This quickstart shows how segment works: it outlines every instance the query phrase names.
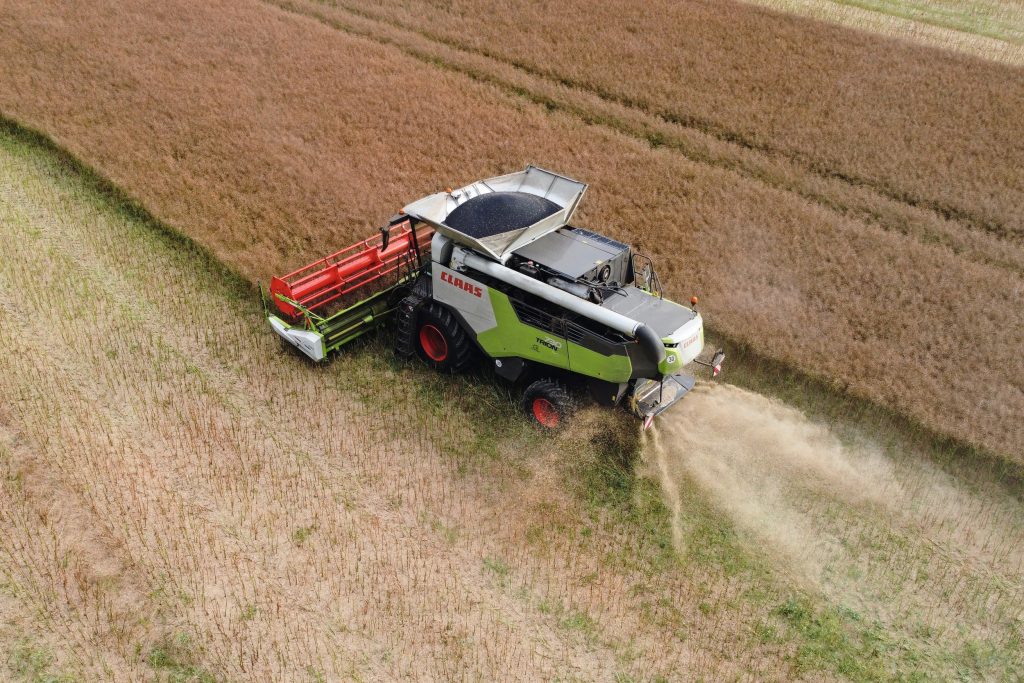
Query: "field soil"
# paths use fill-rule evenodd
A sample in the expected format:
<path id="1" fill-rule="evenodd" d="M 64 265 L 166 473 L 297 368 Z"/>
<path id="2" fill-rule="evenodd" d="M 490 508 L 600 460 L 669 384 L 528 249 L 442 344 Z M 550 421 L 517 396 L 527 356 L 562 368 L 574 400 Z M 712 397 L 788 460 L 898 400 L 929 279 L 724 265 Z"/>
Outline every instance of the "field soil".
<path id="1" fill-rule="evenodd" d="M 1024 105 L 1024 83 L 1018 71 L 740 5 L 692 2 L 622 10 L 564 4 L 537 18 L 531 11 L 429 11 L 416 3 L 375 8 L 295 2 L 280 7 L 258 3 L 157 3 L 135 0 L 112 8 L 99 3 L 6 3 L 0 12 L 0 112 L 50 136 L 248 278 L 264 280 L 362 237 L 407 201 L 439 189 L 536 163 L 592 183 L 580 220 L 659 256 L 662 279 L 675 297 L 700 296 L 707 321 L 729 340 L 860 397 L 891 407 L 934 430 L 1017 461 L 1024 457 L 1024 337 L 1020 301 L 1024 263 L 1020 218 L 1022 144 L 1017 122 Z"/>
<path id="2" fill-rule="evenodd" d="M 266 331 L 249 291 L 199 248 L 172 234 L 24 135 L 0 135 L 0 235 L 8 247 L 0 271 L 0 498 L 0 669 L 16 681 L 167 680 L 178 681 L 489 680 L 877 680 L 964 675 L 1005 680 L 1021 667 L 1022 510 L 1018 501 L 994 481 L 944 474 L 909 454 L 881 447 L 867 433 L 852 442 L 781 403 L 730 386 L 701 386 L 653 433 L 635 462 L 637 424 L 628 416 L 591 407 L 581 412 L 573 429 L 556 437 L 540 434 L 515 415 L 514 399 L 487 378 L 445 378 L 388 360 L 385 338 L 372 338 L 329 366 L 315 368 L 286 350 Z"/>

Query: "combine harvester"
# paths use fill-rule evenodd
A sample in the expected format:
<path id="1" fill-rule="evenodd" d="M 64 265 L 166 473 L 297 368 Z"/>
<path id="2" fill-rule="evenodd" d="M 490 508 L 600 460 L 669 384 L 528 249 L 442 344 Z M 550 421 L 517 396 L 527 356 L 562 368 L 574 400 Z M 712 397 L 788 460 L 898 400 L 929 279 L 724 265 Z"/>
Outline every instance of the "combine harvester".
<path id="1" fill-rule="evenodd" d="M 611 239 L 568 224 L 588 186 L 531 165 L 524 171 L 475 182 L 460 189 L 436 193 L 409 204 L 376 235 L 271 282 L 267 318 L 276 333 L 314 361 L 322 361 L 350 341 L 394 317 L 396 324 L 396 351 L 404 358 L 418 357 L 438 371 L 463 371 L 485 359 L 503 379 L 526 384 L 523 403 L 526 414 L 544 427 L 555 428 L 564 422 L 573 404 L 567 386 L 585 384 L 599 404 L 624 405 L 647 425 L 692 389 L 696 379 L 680 370 L 689 363 L 704 365 L 717 377 L 725 354 L 719 349 L 708 363 L 697 359 L 704 346 L 702 317 L 694 310 L 665 299 L 650 259 Z"/>

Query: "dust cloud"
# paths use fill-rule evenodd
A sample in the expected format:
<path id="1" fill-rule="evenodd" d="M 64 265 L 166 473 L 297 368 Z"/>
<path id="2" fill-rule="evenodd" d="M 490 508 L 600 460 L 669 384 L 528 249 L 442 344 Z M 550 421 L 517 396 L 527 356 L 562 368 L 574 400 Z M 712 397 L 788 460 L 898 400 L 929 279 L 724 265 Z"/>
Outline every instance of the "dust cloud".
<path id="1" fill-rule="evenodd" d="M 672 518 L 673 537 L 680 553 L 685 555 L 687 531 L 692 515 L 681 492 L 692 491 L 730 518 L 748 545 L 790 579 L 852 605 L 873 607 L 873 612 L 908 610 L 940 601 L 943 592 L 967 579 L 991 580 L 1000 594 L 1006 589 L 1019 595 L 1024 569 L 1024 519 L 1019 503 L 995 487 L 987 491 L 965 484 L 921 459 L 893 457 L 871 443 L 870 435 L 842 441 L 828 426 L 815 422 L 788 405 L 731 385 L 698 385 L 686 399 L 660 419 L 647 438 L 646 456 L 650 474 L 661 482 Z M 985 607 L 1000 596 L 979 588 L 975 604 L 950 605 L 950 617 L 965 618 L 976 606 L 982 619 Z"/>

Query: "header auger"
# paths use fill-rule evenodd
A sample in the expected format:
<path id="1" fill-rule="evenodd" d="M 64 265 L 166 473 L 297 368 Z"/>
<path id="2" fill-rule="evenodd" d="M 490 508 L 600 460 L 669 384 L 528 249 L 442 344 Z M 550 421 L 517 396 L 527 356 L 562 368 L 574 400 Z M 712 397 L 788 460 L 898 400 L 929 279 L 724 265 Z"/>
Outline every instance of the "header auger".
<path id="1" fill-rule="evenodd" d="M 504 379 L 525 384 L 523 410 L 540 425 L 554 428 L 563 423 L 572 406 L 568 385 L 585 385 L 598 403 L 625 406 L 647 425 L 692 389 L 696 380 L 681 369 L 692 362 L 719 372 L 725 355 L 719 349 L 708 362 L 698 358 L 704 348 L 703 321 L 698 311 L 664 299 L 652 261 L 624 244 L 569 224 L 587 185 L 530 165 L 523 171 L 476 182 L 459 189 L 435 193 L 408 205 L 376 235 L 271 281 L 267 318 L 275 332 L 309 358 L 320 362 L 345 344 L 393 317 L 396 322 L 396 350 L 402 357 L 417 357 L 439 371 L 458 372 L 485 361 Z"/>

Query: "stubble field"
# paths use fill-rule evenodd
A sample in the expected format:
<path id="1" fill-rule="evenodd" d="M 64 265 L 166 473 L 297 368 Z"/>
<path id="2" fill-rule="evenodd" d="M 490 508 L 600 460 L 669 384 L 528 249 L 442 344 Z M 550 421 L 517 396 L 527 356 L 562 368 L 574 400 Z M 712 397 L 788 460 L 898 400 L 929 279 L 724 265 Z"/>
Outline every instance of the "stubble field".
<path id="1" fill-rule="evenodd" d="M 753 611 L 768 617 L 772 606 L 740 604 L 708 617 L 696 610 L 697 595 L 716 604 L 738 597 L 739 585 L 714 566 L 696 580 L 682 571 L 658 572 L 670 558 L 656 534 L 637 534 L 622 511 L 657 506 L 657 494 L 633 501 L 624 471 L 621 494 L 598 484 L 593 505 L 563 486 L 563 468 L 611 468 L 595 454 L 563 460 L 559 454 L 572 444 L 543 441 L 522 420 L 503 427 L 486 420 L 487 411 L 509 413 L 512 401 L 469 379 L 454 383 L 398 367 L 370 346 L 319 372 L 280 348 L 262 324 L 257 303 L 199 250 L 167 236 L 33 146 L 4 135 L 0 157 L 1 222 L 8 251 L 0 269 L 3 414 L 0 570 L 6 672 L 27 681 L 47 675 L 75 680 L 345 680 L 542 678 L 622 674 L 665 675 L 695 664 L 724 676 L 748 667 L 727 653 L 734 643 L 751 641 L 735 616 Z M 777 676 L 794 666 L 781 656 L 791 644 L 750 645 L 751 669 Z M 681 632 L 693 618 L 702 624 L 686 645 Z M 670 658 L 658 654 L 667 641 L 679 644 Z"/>

